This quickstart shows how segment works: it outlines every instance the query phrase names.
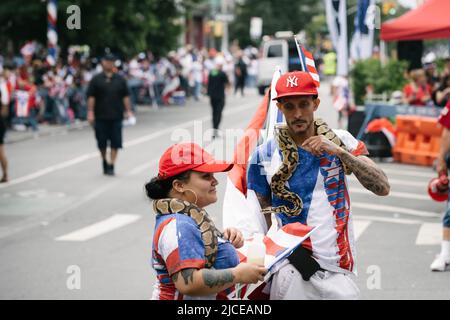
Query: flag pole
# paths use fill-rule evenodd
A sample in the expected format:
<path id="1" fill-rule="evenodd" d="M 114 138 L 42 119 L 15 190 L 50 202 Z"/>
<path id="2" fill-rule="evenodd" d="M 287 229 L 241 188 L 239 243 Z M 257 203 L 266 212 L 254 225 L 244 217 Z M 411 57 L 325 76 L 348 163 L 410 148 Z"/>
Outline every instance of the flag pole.
<path id="1" fill-rule="evenodd" d="M 302 66 L 302 71 L 307 71 L 306 68 L 305 61 L 303 61 L 302 57 L 304 56 L 302 55 L 300 45 L 296 35 L 294 35 L 294 38 L 296 45 L 299 57 L 301 68 Z"/>
<path id="2" fill-rule="evenodd" d="M 47 19 L 48 23 L 47 36 L 47 45 L 48 51 L 47 60 L 50 65 L 53 66 L 56 64 L 57 56 L 57 45 L 58 37 L 56 29 L 57 15 L 57 0 L 48 0 L 47 5 Z"/>

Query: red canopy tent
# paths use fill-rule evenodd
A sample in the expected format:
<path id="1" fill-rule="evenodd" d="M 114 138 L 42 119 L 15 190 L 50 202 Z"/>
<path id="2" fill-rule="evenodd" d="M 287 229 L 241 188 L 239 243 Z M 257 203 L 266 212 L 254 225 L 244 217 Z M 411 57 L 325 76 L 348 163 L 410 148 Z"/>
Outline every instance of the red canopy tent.
<path id="1" fill-rule="evenodd" d="M 381 25 L 381 39 L 385 41 L 400 41 L 413 40 L 436 39 L 450 39 L 450 0 L 429 0 L 417 8 L 406 13 L 400 17 L 386 22 Z"/>

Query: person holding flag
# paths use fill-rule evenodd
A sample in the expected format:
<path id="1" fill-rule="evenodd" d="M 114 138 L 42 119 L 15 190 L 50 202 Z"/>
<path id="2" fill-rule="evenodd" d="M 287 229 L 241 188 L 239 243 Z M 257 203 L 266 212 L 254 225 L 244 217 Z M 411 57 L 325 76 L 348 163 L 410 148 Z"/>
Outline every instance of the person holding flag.
<path id="1" fill-rule="evenodd" d="M 262 281 L 267 271 L 263 266 L 250 263 L 240 263 L 240 258 L 236 249 L 243 246 L 242 234 L 236 228 L 226 228 L 223 233 L 218 230 L 204 208 L 217 201 L 216 187 L 218 183 L 214 176 L 214 172 L 223 172 L 231 169 L 233 164 L 216 160 L 196 143 L 179 143 L 168 148 L 160 158 L 158 175 L 145 185 L 147 196 L 153 200 L 153 208 L 156 214 L 156 219 L 152 253 L 152 264 L 157 274 L 157 281 L 153 294 L 153 299 L 160 300 L 210 299 L 225 299 L 236 283 L 248 284 Z"/>
<path id="2" fill-rule="evenodd" d="M 386 175 L 374 162 L 367 157 L 368 153 L 363 142 L 356 140 L 349 132 L 342 130 L 331 130 L 323 120 L 314 118 L 314 113 L 320 105 L 316 83 L 309 72 L 296 71 L 284 74 L 277 80 L 275 88 L 276 94 L 272 99 L 285 118 L 286 124 L 280 124 L 275 127 L 274 137 L 257 147 L 253 154 L 249 164 L 247 180 L 247 190 L 254 192 L 264 215 L 270 217 L 273 213 L 276 218 L 277 228 L 297 222 L 317 228 L 309 242 L 305 243 L 288 257 L 289 263 L 274 274 L 271 285 L 270 298 L 275 300 L 284 299 L 357 299 L 360 291 L 350 277 L 351 273 L 356 273 L 354 238 L 348 188 L 345 175 L 353 173 L 365 188 L 380 196 L 388 196 L 390 188 Z M 266 219 L 269 228 L 272 219 Z"/>

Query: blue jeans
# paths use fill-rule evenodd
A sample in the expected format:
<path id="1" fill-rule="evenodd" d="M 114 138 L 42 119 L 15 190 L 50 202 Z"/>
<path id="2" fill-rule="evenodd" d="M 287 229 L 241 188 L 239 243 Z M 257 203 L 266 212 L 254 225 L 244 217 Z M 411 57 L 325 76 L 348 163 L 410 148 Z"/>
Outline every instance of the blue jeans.
<path id="1" fill-rule="evenodd" d="M 28 117 L 16 117 L 12 118 L 12 124 L 15 125 L 23 125 L 30 126 L 33 131 L 38 131 L 38 123 L 37 121 L 38 109 L 34 108 L 31 108 L 29 112 L 29 113 Z"/>
<path id="2" fill-rule="evenodd" d="M 201 95 L 202 84 L 203 83 L 195 81 L 197 82 L 195 82 L 194 91 L 194 96 L 197 101 L 199 99 Z"/>
<path id="3" fill-rule="evenodd" d="M 443 226 L 446 228 L 450 228 L 450 195 L 449 193 L 449 198 L 447 202 L 447 206 L 446 211 L 443 218 Z"/>

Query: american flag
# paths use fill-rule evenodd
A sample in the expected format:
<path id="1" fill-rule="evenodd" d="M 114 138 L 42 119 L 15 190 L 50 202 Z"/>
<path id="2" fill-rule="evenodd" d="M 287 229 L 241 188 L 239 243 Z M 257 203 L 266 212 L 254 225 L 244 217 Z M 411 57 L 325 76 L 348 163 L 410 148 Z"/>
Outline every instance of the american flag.
<path id="1" fill-rule="evenodd" d="M 307 71 L 312 77 L 316 86 L 319 87 L 320 85 L 320 80 L 318 72 L 315 66 L 314 58 L 311 52 L 307 51 L 304 47 L 300 45 L 296 37 L 294 37 L 296 44 L 299 56 L 301 66 L 303 71 Z"/>

